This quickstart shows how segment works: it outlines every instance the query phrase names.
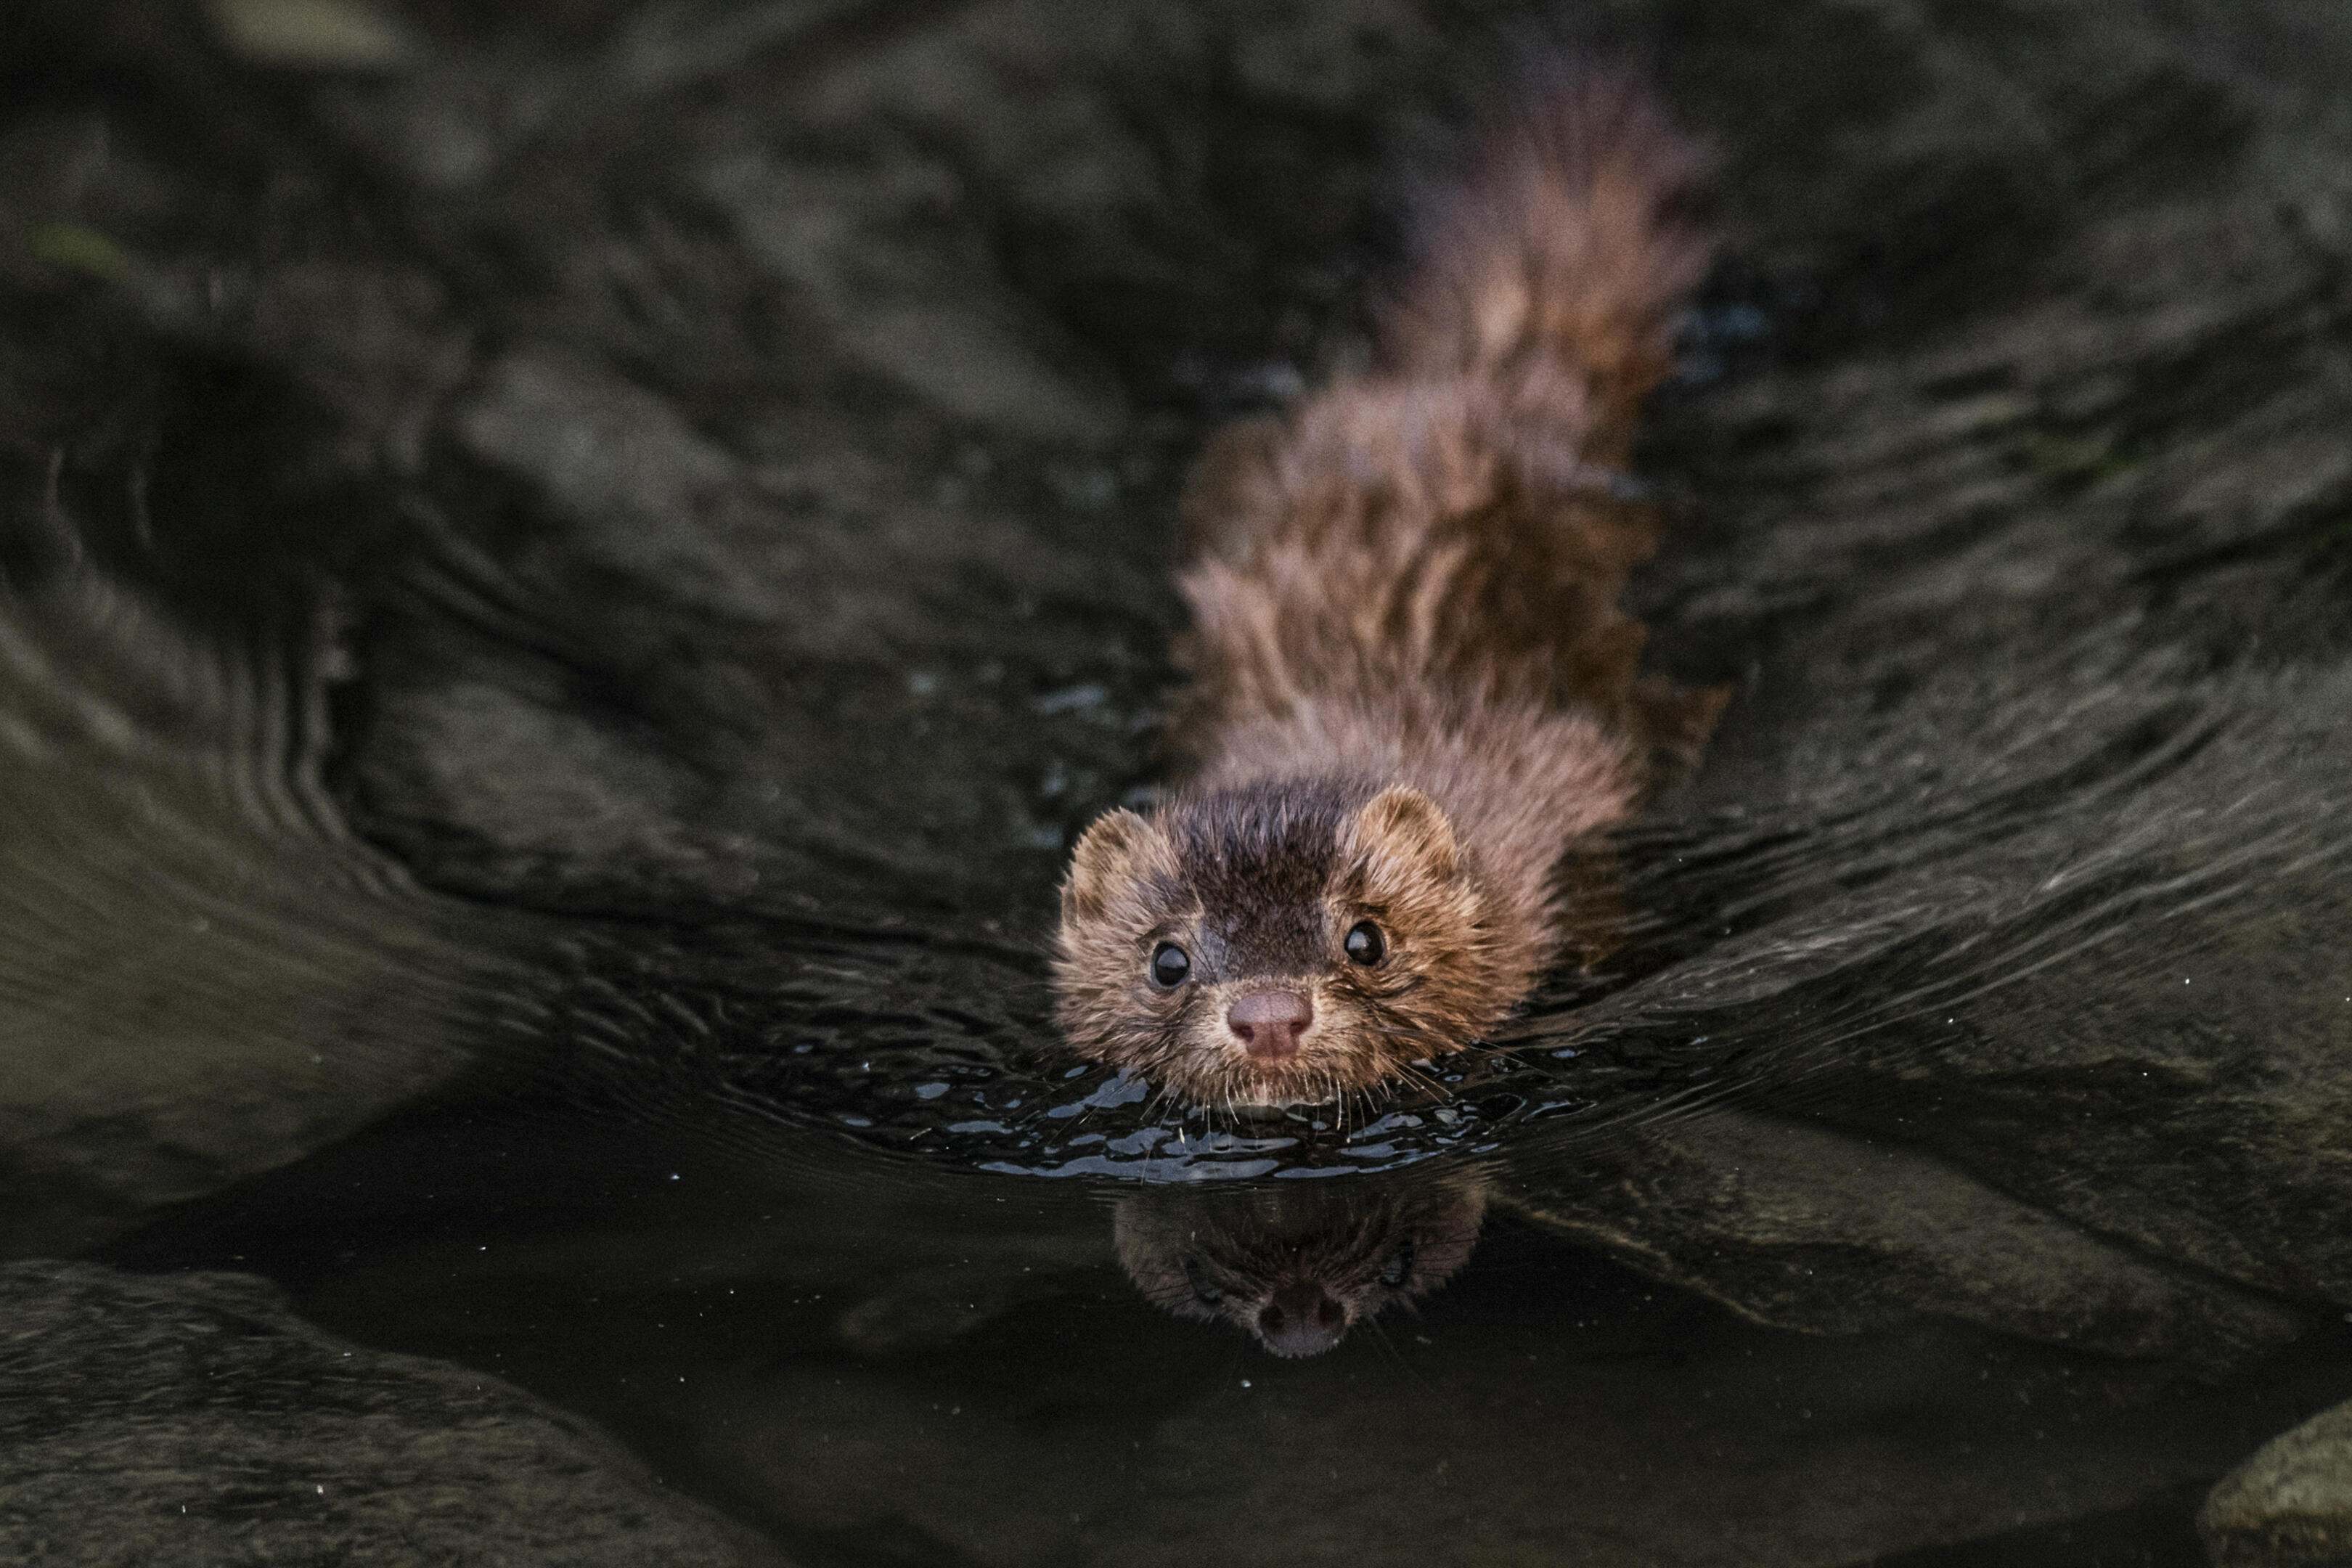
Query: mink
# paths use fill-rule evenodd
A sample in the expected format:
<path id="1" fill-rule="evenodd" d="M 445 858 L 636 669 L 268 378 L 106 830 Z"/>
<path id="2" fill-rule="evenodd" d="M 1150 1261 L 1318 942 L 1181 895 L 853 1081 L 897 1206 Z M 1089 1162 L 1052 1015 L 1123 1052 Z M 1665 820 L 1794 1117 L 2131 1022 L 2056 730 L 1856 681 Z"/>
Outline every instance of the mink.
<path id="1" fill-rule="evenodd" d="M 1055 970 L 1059 1026 L 1079 1055 L 1119 1064 L 1198 1104 L 1233 1108 L 1328 1102 L 1478 1041 L 1506 1019 L 1568 947 L 1579 848 L 1633 813 L 1663 775 L 1695 758 L 1724 699 L 1637 673 L 1645 629 L 1618 604 L 1628 573 L 1654 550 L 1659 516 L 1622 483 L 1641 403 L 1670 368 L 1676 316 L 1711 264 L 1712 235 L 1691 207 L 1704 159 L 1633 78 L 1586 66 L 1517 99 L 1454 187 L 1424 205 L 1410 268 L 1379 315 L 1375 369 L 1329 382 L 1282 417 L 1245 421 L 1216 436 L 1198 461 L 1180 507 L 1191 553 L 1178 582 L 1191 618 L 1175 657 L 1187 679 L 1169 728 L 1181 775 L 1152 811 L 1110 810 L 1077 840 L 1063 886 Z"/>

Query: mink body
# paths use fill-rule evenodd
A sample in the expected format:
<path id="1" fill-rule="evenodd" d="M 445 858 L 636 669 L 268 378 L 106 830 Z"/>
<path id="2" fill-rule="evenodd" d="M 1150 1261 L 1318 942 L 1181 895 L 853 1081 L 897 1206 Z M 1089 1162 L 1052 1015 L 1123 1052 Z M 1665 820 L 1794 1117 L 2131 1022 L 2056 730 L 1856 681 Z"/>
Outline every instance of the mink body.
<path id="1" fill-rule="evenodd" d="M 1416 262 L 1382 320 L 1380 370 L 1328 384 L 1283 419 L 1243 423 L 1214 439 L 1194 472 L 1182 509 L 1192 556 L 1179 581 L 1192 622 L 1177 655 L 1190 679 L 1171 730 L 1181 784 L 1150 816 L 1113 810 L 1081 837 L 1064 886 L 1055 972 L 1062 1028 L 1080 1054 L 1121 1063 L 1198 1102 L 1231 1106 L 1328 1101 L 1475 1041 L 1503 1021 L 1569 942 L 1570 866 L 1580 841 L 1631 815 L 1665 759 L 1696 754 L 1721 700 L 1636 676 L 1643 630 L 1616 603 L 1629 571 L 1654 548 L 1655 513 L 1616 494 L 1640 403 L 1669 367 L 1674 317 L 1709 264 L 1708 237 L 1683 213 L 1700 160 L 1641 89 L 1623 77 L 1570 72 L 1517 106 L 1456 190 L 1426 213 Z"/>

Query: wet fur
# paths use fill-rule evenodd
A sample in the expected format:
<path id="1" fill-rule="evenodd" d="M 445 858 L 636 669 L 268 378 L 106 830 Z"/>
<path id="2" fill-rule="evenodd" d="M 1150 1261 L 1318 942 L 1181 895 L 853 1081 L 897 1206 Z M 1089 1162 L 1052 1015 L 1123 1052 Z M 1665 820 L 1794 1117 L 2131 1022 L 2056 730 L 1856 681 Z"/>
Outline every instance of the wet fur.
<path id="1" fill-rule="evenodd" d="M 1560 77 L 1514 112 L 1459 189 L 1432 207 L 1415 267 L 1384 316 L 1382 370 L 1330 384 L 1286 417 L 1230 428 L 1203 453 L 1183 506 L 1192 557 L 1178 584 L 1192 616 L 1177 657 L 1191 679 L 1171 730 L 1184 781 L 1150 817 L 1112 812 L 1081 839 L 1065 886 L 1056 970 L 1062 1027 L 1081 1054 L 1120 1062 L 1209 1105 L 1327 1100 L 1470 1043 L 1499 1025 L 1570 942 L 1565 868 L 1580 840 L 1625 818 L 1664 773 L 1695 757 L 1722 700 L 1637 675 L 1644 629 L 1617 605 L 1629 572 L 1655 547 L 1656 514 L 1614 491 L 1640 403 L 1668 367 L 1674 313 L 1708 265 L 1709 238 L 1681 213 L 1700 159 L 1628 79 L 1588 71 Z M 1234 997 L 1276 979 L 1312 996 L 1318 1021 L 1297 1058 L 1268 1066 L 1239 1051 L 1223 1022 Z M 1167 940 L 1194 957 L 1192 981 L 1163 992 L 1147 979 L 1148 955 Z M 1346 961 L 1344 933 L 1363 918 L 1383 927 L 1390 955 L 1373 970 Z"/>

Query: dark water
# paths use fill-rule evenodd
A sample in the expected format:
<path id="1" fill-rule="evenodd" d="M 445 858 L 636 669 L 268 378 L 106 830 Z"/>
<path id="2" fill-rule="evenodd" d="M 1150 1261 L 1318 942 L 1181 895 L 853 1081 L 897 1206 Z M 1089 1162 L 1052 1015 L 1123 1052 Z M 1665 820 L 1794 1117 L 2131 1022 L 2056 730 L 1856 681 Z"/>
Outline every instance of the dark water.
<path id="1" fill-rule="evenodd" d="M 1622 838 L 1624 941 L 1481 1050 L 1337 1112 L 1213 1121 L 1055 1050 L 1041 946 L 1069 832 L 1152 779 L 1174 484 L 1201 433 L 1355 353 L 1356 300 L 1384 253 L 1388 150 L 1419 150 L 1496 52 L 1507 7 L 1062 8 L 1011 4 L 924 8 L 520 6 L 496 22 L 414 8 L 397 67 L 256 66 L 178 12 L 32 10 L 5 126 L 5 540 L 0 540 L 0 1156 L 11 1254 L 263 1275 L 335 1334 L 493 1373 L 604 1426 L 660 1477 L 810 1564 L 1188 1562 L 2193 1564 L 2205 1489 L 2273 1436 L 2352 1394 L 2352 395 L 2342 125 L 2315 118 L 2352 35 L 2289 5 L 2152 20 L 2118 5 L 2038 24 L 1995 6 L 1918 19 L 1796 5 L 1738 23 L 1678 6 L 1607 9 L 1723 148 L 1733 237 L 1644 458 L 1679 526 L 1639 590 L 1658 667 L 1738 690 L 1700 775 Z"/>

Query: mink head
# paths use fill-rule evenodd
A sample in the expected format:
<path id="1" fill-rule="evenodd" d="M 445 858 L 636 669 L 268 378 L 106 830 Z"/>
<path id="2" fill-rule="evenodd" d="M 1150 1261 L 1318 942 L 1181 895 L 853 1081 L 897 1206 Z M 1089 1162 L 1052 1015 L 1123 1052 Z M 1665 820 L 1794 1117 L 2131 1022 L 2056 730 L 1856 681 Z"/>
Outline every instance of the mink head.
<path id="1" fill-rule="evenodd" d="M 1235 1322 L 1276 1355 L 1297 1358 L 1333 1348 L 1353 1325 L 1434 1289 L 1463 1267 L 1475 1247 L 1485 1212 L 1482 1189 L 1471 1183 L 1438 1182 L 1360 1195 L 1339 1189 L 1363 1184 L 1351 1179 L 1207 1194 L 1196 1190 L 1150 1189 L 1121 1201 L 1116 1212 L 1116 1240 L 1122 1265 L 1145 1297 L 1180 1317 Z"/>
<path id="2" fill-rule="evenodd" d="M 1118 809 L 1097 820 L 1077 844 L 1063 894 L 1055 969 L 1060 1026 L 1080 1054 L 1121 1065 L 1200 1105 L 1232 1107 L 1326 1102 L 1382 1081 L 1409 1063 L 1459 1048 L 1496 1024 L 1525 988 L 1525 944 L 1509 940 L 1505 916 L 1465 857 L 1444 812 L 1418 789 L 1291 781 L 1179 796 L 1150 817 Z"/>

